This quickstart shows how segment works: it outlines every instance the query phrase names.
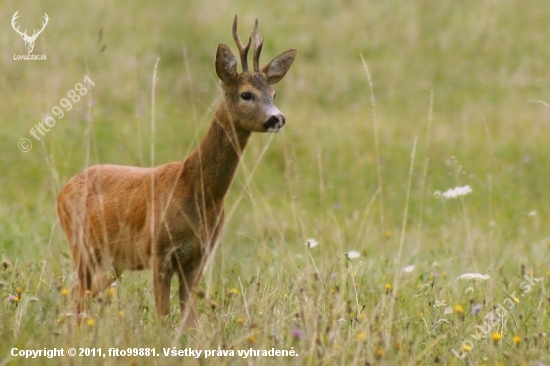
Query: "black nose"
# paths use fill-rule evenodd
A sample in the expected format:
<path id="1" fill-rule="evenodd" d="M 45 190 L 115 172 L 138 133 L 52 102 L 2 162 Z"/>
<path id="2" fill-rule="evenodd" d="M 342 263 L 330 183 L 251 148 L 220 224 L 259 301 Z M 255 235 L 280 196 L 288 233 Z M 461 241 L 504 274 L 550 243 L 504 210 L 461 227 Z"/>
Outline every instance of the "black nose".
<path id="1" fill-rule="evenodd" d="M 275 128 L 279 128 L 283 126 L 286 122 L 285 117 L 282 115 L 275 116 L 275 115 L 269 118 L 263 125 L 266 130 L 267 130 Z"/>

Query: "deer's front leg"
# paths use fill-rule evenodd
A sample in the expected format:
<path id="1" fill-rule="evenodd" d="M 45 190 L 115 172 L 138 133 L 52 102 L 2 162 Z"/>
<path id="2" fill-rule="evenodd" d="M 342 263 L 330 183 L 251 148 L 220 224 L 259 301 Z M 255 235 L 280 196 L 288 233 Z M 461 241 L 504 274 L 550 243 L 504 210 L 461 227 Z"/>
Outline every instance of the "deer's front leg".
<path id="1" fill-rule="evenodd" d="M 186 269 L 182 271 L 178 271 L 179 283 L 179 295 L 182 323 L 187 327 L 196 327 L 198 324 L 198 307 L 195 293 L 198 285 L 200 274 L 200 266 L 195 266 L 192 268 Z"/>
<path id="2" fill-rule="evenodd" d="M 159 318 L 165 318 L 170 312 L 169 295 L 170 297 L 170 284 L 173 273 L 173 269 L 169 262 L 161 258 L 158 257 L 153 259 L 153 282 L 156 306 Z"/>

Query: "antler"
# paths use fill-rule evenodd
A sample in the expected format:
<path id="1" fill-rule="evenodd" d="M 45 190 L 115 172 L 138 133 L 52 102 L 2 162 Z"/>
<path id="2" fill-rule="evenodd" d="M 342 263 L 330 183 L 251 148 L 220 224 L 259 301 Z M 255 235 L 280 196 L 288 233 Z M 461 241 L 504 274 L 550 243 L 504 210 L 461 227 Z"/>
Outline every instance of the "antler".
<path id="1" fill-rule="evenodd" d="M 16 29 L 16 20 L 18 17 L 18 9 L 13 16 L 12 19 L 11 24 L 14 30 L 22 36 L 27 36 L 26 33 L 26 29 L 24 33 L 23 34 L 20 30 L 19 32 L 19 27 L 18 25 Z"/>
<path id="2" fill-rule="evenodd" d="M 45 22 L 41 23 L 43 24 L 41 31 L 40 29 L 37 34 L 35 29 L 33 33 L 33 36 L 30 37 L 37 37 L 44 29 L 48 23 L 49 19 L 48 15 L 45 12 L 45 15 L 43 17 L 45 18 Z"/>
<path id="3" fill-rule="evenodd" d="M 254 38 L 254 42 L 255 46 L 254 45 L 253 62 L 253 67 L 255 72 L 259 72 L 260 71 L 259 64 L 259 59 L 261 51 L 263 44 L 263 37 L 260 39 L 258 28 L 258 20 L 256 17 L 254 29 L 252 33 L 252 37 Z"/>
<path id="4" fill-rule="evenodd" d="M 250 37 L 247 45 L 245 46 L 243 45 L 237 32 L 237 15 L 235 15 L 232 30 L 234 40 L 238 47 L 242 66 L 243 72 L 244 72 L 248 71 L 248 67 L 247 58 L 248 51 L 251 44 L 252 37 Z"/>

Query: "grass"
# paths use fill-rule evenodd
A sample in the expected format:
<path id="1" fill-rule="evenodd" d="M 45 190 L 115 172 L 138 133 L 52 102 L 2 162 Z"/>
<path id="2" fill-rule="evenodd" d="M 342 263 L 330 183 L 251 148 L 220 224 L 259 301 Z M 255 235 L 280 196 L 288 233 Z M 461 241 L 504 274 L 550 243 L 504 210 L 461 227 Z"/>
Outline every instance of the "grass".
<path id="1" fill-rule="evenodd" d="M 28 364 L 29 360 L 11 357 L 10 349 L 79 348 L 155 348 L 160 357 L 36 358 L 35 364 L 96 363 L 181 364 L 181 357 L 164 357 L 163 348 L 207 350 L 295 350 L 297 357 L 210 357 L 199 361 L 184 356 L 184 364 L 465 364 L 548 364 L 550 227 L 549 152 L 550 108 L 536 101 L 550 102 L 548 17 L 543 1 L 519 2 L 414 1 L 410 2 L 297 1 L 268 4 L 249 1 L 213 5 L 206 2 L 165 6 L 138 1 L 126 7 L 110 2 L 63 5 L 48 0 L 34 7 L 7 0 L 0 7 L 4 28 L 1 38 L 0 172 L 0 364 Z M 94 317 L 79 329 L 73 326 L 69 297 L 63 292 L 76 281 L 67 245 L 56 220 L 55 199 L 64 182 L 90 164 L 107 163 L 145 166 L 183 159 L 204 135 L 220 96 L 213 61 L 218 43 L 232 44 L 230 28 L 233 14 L 238 13 L 243 34 L 257 16 L 265 41 L 263 62 L 290 48 L 298 48 L 298 59 L 277 89 L 277 104 L 289 120 L 286 128 L 277 135 L 254 135 L 226 201 L 229 213 L 221 244 L 201 284 L 199 330 L 177 332 L 179 313 L 175 298 L 168 328 L 156 321 L 150 272 L 126 273 L 116 286 L 93 303 Z M 87 74 L 97 85 L 38 143 L 28 133 Z M 45 11 L 51 20 L 36 42 L 34 54 L 47 54 L 48 62 L 13 61 L 13 54 L 25 54 L 22 40 L 7 24 L 17 9 L 22 27 L 31 29 Z M 483 328 L 486 316 L 500 305 L 513 307 L 485 336 L 472 340 L 477 325 Z M 443 201 L 434 197 L 434 192 L 470 184 L 474 192 L 461 198 Z M 155 101 L 154 138 L 151 132 L 151 96 L 153 68 L 159 56 Z M 470 272 L 491 275 L 484 282 L 456 280 L 459 275 Z M 31 151 L 23 154 L 15 145 L 24 136 L 35 143 Z M 543 279 L 524 292 L 525 275 Z M 303 244 L 312 237 L 320 243 L 312 249 Z M 358 250 L 360 258 L 348 258 L 349 250 Z M 370 70 L 371 86 L 360 55 Z M 453 351 L 467 354 L 461 361 Z M 412 273 L 401 270 L 414 264 Z"/>

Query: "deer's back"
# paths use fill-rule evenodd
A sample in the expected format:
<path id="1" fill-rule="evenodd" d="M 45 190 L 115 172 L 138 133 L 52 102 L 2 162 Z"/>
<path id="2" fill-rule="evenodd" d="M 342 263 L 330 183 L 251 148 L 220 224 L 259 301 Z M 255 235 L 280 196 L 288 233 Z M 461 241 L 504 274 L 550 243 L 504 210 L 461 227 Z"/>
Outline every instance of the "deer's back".
<path id="1" fill-rule="evenodd" d="M 178 175 L 173 170 L 177 169 L 172 163 L 155 168 L 146 168 L 112 165 L 98 165 L 90 167 L 72 178 L 61 191 L 58 197 L 58 212 L 61 223 L 69 241 L 72 246 L 83 245 L 93 250 L 97 255 L 106 250 L 118 262 L 128 262 L 123 267 L 139 269 L 147 266 L 152 249 L 147 239 L 151 237 L 148 231 L 150 227 L 149 223 L 151 207 L 152 178 Z M 155 192 L 163 187 L 155 187 Z"/>

